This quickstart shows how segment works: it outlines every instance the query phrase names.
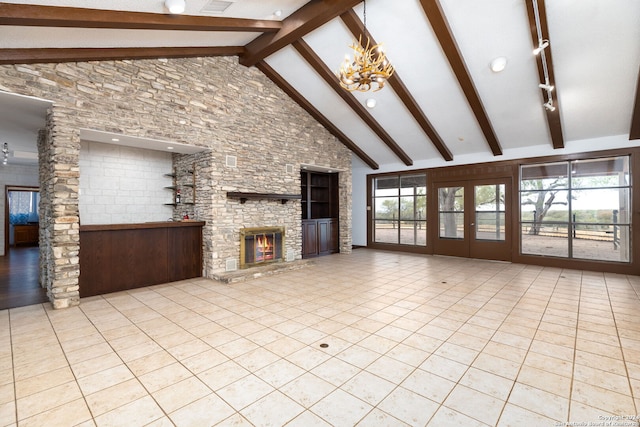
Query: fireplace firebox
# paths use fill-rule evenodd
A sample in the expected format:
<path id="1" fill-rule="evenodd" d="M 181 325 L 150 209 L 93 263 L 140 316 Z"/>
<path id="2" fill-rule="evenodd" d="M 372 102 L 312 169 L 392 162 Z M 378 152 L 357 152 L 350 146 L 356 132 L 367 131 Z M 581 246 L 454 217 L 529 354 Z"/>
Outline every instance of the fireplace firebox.
<path id="1" fill-rule="evenodd" d="M 285 231 L 284 227 L 257 227 L 255 228 L 244 228 L 240 230 L 240 268 L 246 268 L 270 263 L 283 261 L 283 257 L 284 239 Z"/>

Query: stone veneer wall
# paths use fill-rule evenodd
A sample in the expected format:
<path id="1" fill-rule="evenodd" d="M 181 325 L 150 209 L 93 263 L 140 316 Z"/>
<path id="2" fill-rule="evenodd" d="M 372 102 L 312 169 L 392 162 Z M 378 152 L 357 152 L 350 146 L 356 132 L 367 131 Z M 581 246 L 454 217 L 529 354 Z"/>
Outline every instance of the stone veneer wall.
<path id="1" fill-rule="evenodd" d="M 194 208 L 195 218 L 208 221 L 205 230 L 205 274 L 224 270 L 226 259 L 238 257 L 238 228 L 269 221 L 287 225 L 287 248 L 295 251 L 296 258 L 301 258 L 300 203 L 281 205 L 273 201 L 248 202 L 244 205 L 226 199 L 226 191 L 274 192 L 298 194 L 300 190 L 299 168 L 302 163 L 340 169 L 341 251 L 351 251 L 351 159 L 349 151 L 257 69 L 240 66 L 236 57 L 204 58 L 115 61 L 57 64 L 0 65 L 0 90 L 47 99 L 54 102 L 47 119 L 46 129 L 40 143 L 40 178 L 43 220 L 41 224 L 41 256 L 46 270 L 42 275 L 55 308 L 78 304 L 79 246 L 78 181 L 79 175 L 80 127 L 140 137 L 170 140 L 202 147 L 209 150 L 192 157 L 198 164 L 198 203 Z M 226 155 L 237 156 L 237 168 L 227 167 Z M 287 164 L 293 165 L 293 173 L 286 173 Z"/>

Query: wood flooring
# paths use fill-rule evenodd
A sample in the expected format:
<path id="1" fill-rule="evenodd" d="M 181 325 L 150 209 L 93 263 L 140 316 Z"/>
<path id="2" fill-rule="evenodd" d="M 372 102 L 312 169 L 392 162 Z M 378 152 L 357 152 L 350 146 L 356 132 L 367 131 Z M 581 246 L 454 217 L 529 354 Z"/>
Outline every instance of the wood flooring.
<path id="1" fill-rule="evenodd" d="M 48 301 L 45 289 L 40 286 L 39 281 L 39 248 L 35 246 L 25 247 L 10 248 L 8 254 L 4 256 L 0 256 L 0 310 L 41 303 Z"/>

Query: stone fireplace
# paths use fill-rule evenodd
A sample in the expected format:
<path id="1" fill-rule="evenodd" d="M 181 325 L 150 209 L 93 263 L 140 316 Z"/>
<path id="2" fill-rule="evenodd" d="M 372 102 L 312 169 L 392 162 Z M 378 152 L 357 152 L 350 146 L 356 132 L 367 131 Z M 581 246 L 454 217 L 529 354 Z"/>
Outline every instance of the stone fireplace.
<path id="1" fill-rule="evenodd" d="M 253 228 L 242 228 L 240 231 L 240 268 L 245 268 L 277 262 L 284 262 L 284 245 L 285 227 L 255 227 Z"/>

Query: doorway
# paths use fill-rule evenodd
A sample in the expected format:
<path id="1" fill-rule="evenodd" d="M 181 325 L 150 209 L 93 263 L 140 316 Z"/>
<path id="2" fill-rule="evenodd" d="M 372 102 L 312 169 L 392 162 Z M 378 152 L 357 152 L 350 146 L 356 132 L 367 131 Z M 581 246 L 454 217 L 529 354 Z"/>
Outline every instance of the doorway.
<path id="1" fill-rule="evenodd" d="M 511 178 L 499 178 L 495 179 L 473 180 L 438 183 L 434 187 L 437 195 L 438 222 L 437 233 L 434 240 L 434 254 L 507 261 L 511 260 L 512 237 L 511 216 L 510 210 L 511 204 Z"/>
<path id="2" fill-rule="evenodd" d="M 0 309 L 5 309 L 41 303 L 48 301 L 45 289 L 40 286 L 39 279 L 39 217 L 38 213 L 39 197 L 39 188 L 35 187 L 15 186 L 5 186 L 5 227 L 4 256 L 0 257 Z"/>

